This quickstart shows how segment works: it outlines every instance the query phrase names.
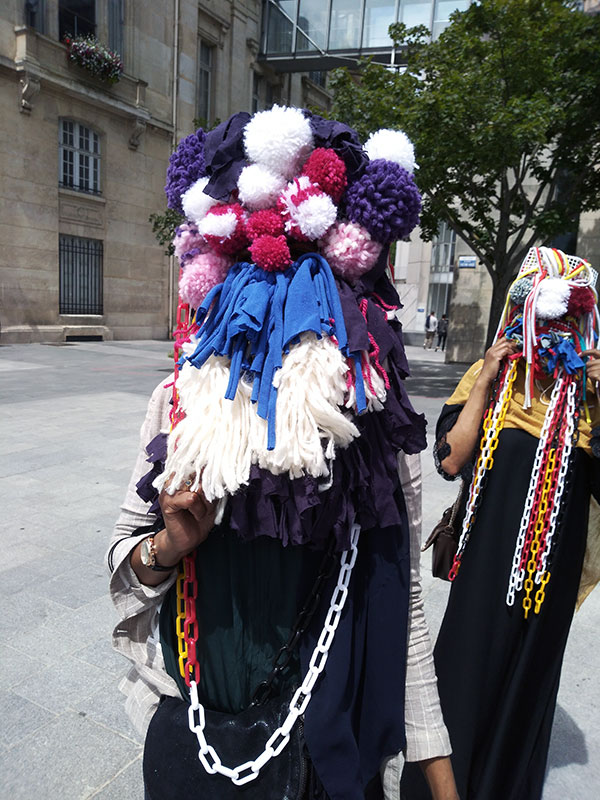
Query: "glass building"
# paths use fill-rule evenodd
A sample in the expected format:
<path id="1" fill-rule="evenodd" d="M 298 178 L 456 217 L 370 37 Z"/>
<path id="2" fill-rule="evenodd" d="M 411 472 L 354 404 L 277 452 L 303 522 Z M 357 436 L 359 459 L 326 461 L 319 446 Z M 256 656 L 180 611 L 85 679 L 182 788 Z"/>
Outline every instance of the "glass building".
<path id="1" fill-rule="evenodd" d="M 264 0 L 261 57 L 280 71 L 318 70 L 331 68 L 363 56 L 369 56 L 383 63 L 399 63 L 402 54 L 395 53 L 387 31 L 391 23 L 402 22 L 408 26 L 425 25 L 435 39 L 447 24 L 452 11 L 466 9 L 470 0 Z"/>

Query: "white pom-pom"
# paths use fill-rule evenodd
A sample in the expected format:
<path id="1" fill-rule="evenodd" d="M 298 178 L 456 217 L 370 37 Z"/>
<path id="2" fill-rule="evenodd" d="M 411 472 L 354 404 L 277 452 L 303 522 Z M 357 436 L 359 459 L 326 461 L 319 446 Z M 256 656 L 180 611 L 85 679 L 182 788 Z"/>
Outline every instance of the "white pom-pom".
<path id="1" fill-rule="evenodd" d="M 197 223 L 205 217 L 208 211 L 219 202 L 207 194 L 203 191 L 209 181 L 209 177 L 203 177 L 196 181 L 182 196 L 182 207 L 186 218 L 191 220 Z"/>
<path id="2" fill-rule="evenodd" d="M 287 182 L 286 177 L 275 173 L 260 164 L 252 164 L 244 168 L 239 176 L 238 183 L 239 200 L 243 205 L 252 210 L 264 209 L 274 205 L 279 195 L 285 187 Z"/>
<path id="3" fill-rule="evenodd" d="M 238 222 L 238 218 L 234 212 L 230 210 L 222 214 L 208 214 L 198 225 L 198 230 L 201 235 L 206 236 L 215 236 L 223 239 L 232 236 L 236 229 Z"/>
<path id="4" fill-rule="evenodd" d="M 554 278 L 550 277 L 545 279 L 540 283 L 535 310 L 536 316 L 541 319 L 556 319 L 566 314 L 570 292 L 570 287 L 569 282 L 560 278 Z"/>
<path id="5" fill-rule="evenodd" d="M 274 105 L 272 109 L 257 113 L 253 116 L 244 129 L 244 144 L 247 157 L 249 161 L 260 164 L 276 173 L 280 173 L 289 178 L 296 174 L 314 147 L 312 133 L 309 121 L 299 109 Z"/>
<path id="6" fill-rule="evenodd" d="M 291 218 L 306 238 L 310 240 L 321 238 L 335 222 L 337 215 L 337 210 L 331 198 L 324 193 L 313 195 L 302 201 L 298 206 L 294 207 L 290 214 Z"/>
<path id="7" fill-rule="evenodd" d="M 371 134 L 364 146 L 370 160 L 383 159 L 394 162 L 398 164 L 412 174 L 418 166 L 415 161 L 414 147 L 407 135 L 402 131 L 398 131 L 387 129 L 382 129 L 372 134 Z"/>

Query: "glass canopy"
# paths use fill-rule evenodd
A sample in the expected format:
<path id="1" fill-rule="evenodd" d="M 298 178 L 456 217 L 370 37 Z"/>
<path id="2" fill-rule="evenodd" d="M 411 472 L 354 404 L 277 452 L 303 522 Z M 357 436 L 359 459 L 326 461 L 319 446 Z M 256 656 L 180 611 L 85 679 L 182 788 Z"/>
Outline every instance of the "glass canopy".
<path id="1" fill-rule="evenodd" d="M 280 71 L 322 70 L 345 64 L 362 56 L 370 56 L 383 63 L 401 63 L 401 54 L 395 53 L 388 32 L 389 25 L 397 21 L 405 23 L 408 27 L 426 25 L 435 39 L 447 24 L 452 11 L 465 9 L 471 0 L 263 0 L 263 29 L 261 47 L 261 58 Z"/>

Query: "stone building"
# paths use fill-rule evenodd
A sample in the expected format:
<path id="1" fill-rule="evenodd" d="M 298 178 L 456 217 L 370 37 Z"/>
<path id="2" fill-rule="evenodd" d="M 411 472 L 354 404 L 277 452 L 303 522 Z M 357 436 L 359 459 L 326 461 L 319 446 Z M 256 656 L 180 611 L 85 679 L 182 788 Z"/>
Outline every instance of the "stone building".
<path id="1" fill-rule="evenodd" d="M 0 321 L 2 342 L 61 341 L 85 337 L 125 339 L 166 337 L 172 323 L 175 287 L 174 267 L 154 238 L 148 216 L 165 208 L 163 188 L 169 155 L 178 139 L 194 130 L 194 119 L 210 124 L 239 110 L 256 110 L 276 102 L 323 105 L 327 98 L 316 75 L 275 73 L 266 62 L 258 62 L 262 8 L 260 0 L 166 0 L 156 3 L 127 0 L 4 0 L 0 7 L 0 199 Z M 91 33 L 121 56 L 125 68 L 120 80 L 112 85 L 67 60 L 64 36 Z"/>

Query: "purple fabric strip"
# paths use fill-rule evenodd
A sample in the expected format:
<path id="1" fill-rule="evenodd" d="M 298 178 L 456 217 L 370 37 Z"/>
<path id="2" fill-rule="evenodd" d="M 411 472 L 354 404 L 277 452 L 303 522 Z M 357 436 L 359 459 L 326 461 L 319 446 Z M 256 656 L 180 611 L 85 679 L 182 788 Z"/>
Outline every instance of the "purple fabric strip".
<path id="1" fill-rule="evenodd" d="M 206 137 L 204 153 L 207 173 L 210 177 L 205 192 L 217 200 L 228 202 L 232 191 L 237 188 L 237 181 L 242 170 L 246 163 L 244 154 L 243 141 L 243 129 L 250 119 L 251 115 L 247 112 L 238 112 L 208 133 Z"/>
<path id="2" fill-rule="evenodd" d="M 155 478 L 163 472 L 167 454 L 167 442 L 168 434 L 164 433 L 159 433 L 146 447 L 146 453 L 149 455 L 147 460 L 152 466 L 151 470 L 141 478 L 136 485 L 136 490 L 139 497 L 150 505 L 147 513 L 152 514 L 161 515 L 161 510 L 158 500 L 159 494 L 155 487 L 152 485 Z"/>

